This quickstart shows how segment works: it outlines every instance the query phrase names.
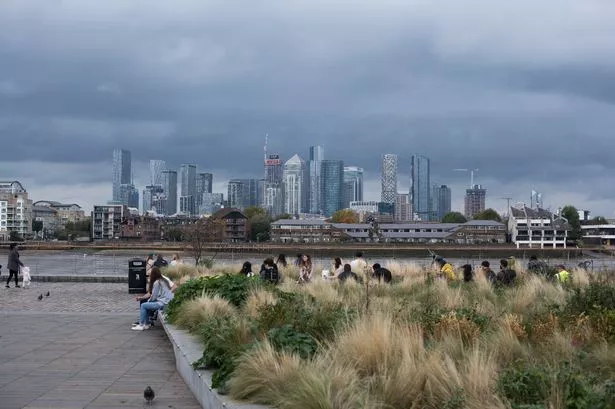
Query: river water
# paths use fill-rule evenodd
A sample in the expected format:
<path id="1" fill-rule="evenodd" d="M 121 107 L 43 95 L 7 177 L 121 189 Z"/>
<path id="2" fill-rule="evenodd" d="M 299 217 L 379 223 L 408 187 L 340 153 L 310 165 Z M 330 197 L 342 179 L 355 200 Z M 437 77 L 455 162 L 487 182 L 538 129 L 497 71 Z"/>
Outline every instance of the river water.
<path id="1" fill-rule="evenodd" d="M 145 258 L 147 254 L 129 250 L 109 250 L 92 253 L 87 253 L 72 251 L 32 251 L 25 250 L 20 252 L 22 262 L 30 267 L 32 275 L 87 275 L 116 276 L 127 275 L 129 260 L 135 258 Z M 580 261 L 591 261 L 590 268 L 596 271 L 615 270 L 615 258 L 601 255 L 579 259 L 543 259 L 550 265 L 564 264 L 569 268 L 576 267 Z M 245 261 L 249 261 L 259 266 L 264 259 L 271 255 L 248 253 L 220 253 L 216 255 L 215 262 L 217 266 L 226 266 L 230 265 L 239 267 Z M 377 262 L 384 266 L 391 262 L 412 263 L 421 266 L 428 266 L 432 260 L 428 253 L 423 257 L 404 257 L 401 253 L 399 256 L 375 257 L 365 256 L 369 264 Z M 447 259 L 457 267 L 467 263 L 478 266 L 482 260 L 487 260 L 494 266 L 499 265 L 499 258 L 484 258 L 477 254 L 472 257 Z M 317 269 L 330 267 L 334 256 L 330 254 L 313 254 L 313 261 Z M 6 277 L 8 273 L 6 266 L 8 252 L 4 251 L 0 253 L 0 263 L 3 267 L 1 276 Z M 347 256 L 342 258 L 344 262 L 348 262 L 354 257 L 351 251 Z M 182 257 L 185 263 L 194 263 L 194 260 L 186 255 Z M 296 256 L 287 254 L 287 261 L 291 264 Z M 517 263 L 527 265 L 527 259 L 517 258 Z M 171 254 L 165 255 L 165 259 L 170 262 Z"/>

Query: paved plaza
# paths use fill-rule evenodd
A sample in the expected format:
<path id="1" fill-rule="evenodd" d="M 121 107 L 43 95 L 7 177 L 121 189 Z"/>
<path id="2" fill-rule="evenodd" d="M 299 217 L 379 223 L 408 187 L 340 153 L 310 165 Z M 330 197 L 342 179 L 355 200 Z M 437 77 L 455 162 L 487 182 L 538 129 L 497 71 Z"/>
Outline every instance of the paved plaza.
<path id="1" fill-rule="evenodd" d="M 157 394 L 151 408 L 197 409 L 201 407 L 176 371 L 172 347 L 162 328 L 158 327 L 143 332 L 133 331 L 129 328 L 138 316 L 138 303 L 133 295 L 127 293 L 127 284 L 65 283 L 45 283 L 33 282 L 30 289 L 0 288 L 0 409 L 37 408 L 69 409 L 84 408 L 144 408 L 143 390 L 149 384 Z M 38 295 L 48 291 L 50 295 L 39 302 Z"/>

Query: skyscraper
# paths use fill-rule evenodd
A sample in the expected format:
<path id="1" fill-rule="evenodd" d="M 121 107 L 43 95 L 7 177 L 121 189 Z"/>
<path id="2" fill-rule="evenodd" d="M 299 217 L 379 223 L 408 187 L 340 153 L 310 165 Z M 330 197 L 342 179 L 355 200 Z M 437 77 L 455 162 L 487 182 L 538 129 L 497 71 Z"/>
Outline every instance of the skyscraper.
<path id="1" fill-rule="evenodd" d="M 171 170 L 164 170 L 162 173 L 162 180 L 164 195 L 166 199 L 163 213 L 166 215 L 172 215 L 177 213 L 177 207 L 178 197 L 177 193 L 178 181 L 177 171 Z"/>
<path id="2" fill-rule="evenodd" d="M 159 214 L 165 214 L 165 210 L 166 198 L 162 185 L 147 185 L 143 191 L 143 201 L 142 199 L 143 207 L 143 213 L 150 211 L 154 211 Z M 161 179 L 163 177 L 161 171 Z"/>
<path id="3" fill-rule="evenodd" d="M 121 185 L 129 185 L 132 183 L 131 164 L 131 152 L 123 149 L 115 149 L 113 152 L 113 185 L 112 198 L 113 202 L 117 202 L 119 204 L 124 204 L 128 205 L 128 203 L 123 203 L 122 198 Z"/>
<path id="4" fill-rule="evenodd" d="M 321 196 L 323 204 L 323 211 L 325 216 L 330 217 L 335 212 L 343 208 L 343 161 L 337 160 L 323 160 L 321 163 Z"/>
<path id="5" fill-rule="evenodd" d="M 324 159 L 324 149 L 320 146 L 312 146 L 309 150 L 308 177 L 309 177 L 308 200 L 309 213 L 318 214 L 322 210 L 321 189 L 321 184 L 320 180 L 321 174 L 321 163 Z"/>
<path id="6" fill-rule="evenodd" d="M 430 159 L 422 155 L 414 154 L 411 157 L 411 176 L 410 199 L 412 204 L 413 212 L 420 220 L 430 220 L 430 192 L 431 188 L 430 177 Z"/>
<path id="7" fill-rule="evenodd" d="M 431 220 L 436 221 L 441 221 L 446 214 L 451 212 L 451 192 L 450 188 L 445 185 L 433 184 L 432 189 L 431 199 L 432 207 Z"/>
<path id="8" fill-rule="evenodd" d="M 284 212 L 293 215 L 297 215 L 306 211 L 307 203 L 307 194 L 308 190 L 306 184 L 307 178 L 305 168 L 305 163 L 296 153 L 284 164 L 283 173 Z"/>
<path id="9" fill-rule="evenodd" d="M 343 167 L 343 177 L 344 185 L 343 189 L 344 193 L 343 202 L 343 208 L 350 208 L 350 202 L 357 201 L 363 201 L 363 168 L 353 166 Z"/>
<path id="10" fill-rule="evenodd" d="M 486 188 L 485 190 L 481 185 L 475 184 L 472 188 L 466 189 L 466 194 L 464 202 L 465 206 L 465 216 L 469 219 L 473 218 L 475 214 L 485 211 Z"/>
<path id="11" fill-rule="evenodd" d="M 195 204 L 197 213 L 201 213 L 200 210 L 203 204 L 203 193 L 212 193 L 213 177 L 212 173 L 198 173 L 196 177 L 196 195 Z"/>
<path id="12" fill-rule="evenodd" d="M 282 213 L 283 202 L 282 187 L 282 164 L 278 154 L 269 154 L 265 160 L 265 175 L 263 201 L 263 207 L 274 217 Z"/>
<path id="13" fill-rule="evenodd" d="M 163 160 L 150 160 L 149 164 L 150 170 L 150 185 L 155 186 L 162 186 L 163 182 L 163 178 L 162 173 L 166 168 L 166 162 Z"/>
<path id="14" fill-rule="evenodd" d="M 196 215 L 196 165 L 192 164 L 182 164 L 180 168 L 180 183 L 181 187 L 180 194 L 180 212 L 191 215 Z"/>
<path id="15" fill-rule="evenodd" d="M 398 160 L 398 156 L 395 154 L 382 154 L 381 171 L 381 181 L 382 185 L 381 194 L 381 201 L 387 203 L 395 203 L 397 192 L 397 180 Z"/>

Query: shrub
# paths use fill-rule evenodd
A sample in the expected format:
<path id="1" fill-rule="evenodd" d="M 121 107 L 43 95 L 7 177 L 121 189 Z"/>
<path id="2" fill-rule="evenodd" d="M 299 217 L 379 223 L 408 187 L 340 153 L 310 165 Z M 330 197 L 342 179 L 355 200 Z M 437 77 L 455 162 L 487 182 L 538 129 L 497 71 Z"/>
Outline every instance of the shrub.
<path id="1" fill-rule="evenodd" d="M 277 351 L 281 351 L 299 355 L 301 358 L 306 359 L 312 356 L 316 351 L 318 345 L 315 339 L 312 336 L 296 331 L 291 325 L 287 324 L 280 327 L 270 329 L 267 333 L 267 338 Z"/>
<path id="2" fill-rule="evenodd" d="M 546 368 L 535 366 L 521 364 L 515 367 L 508 368 L 501 372 L 498 386 L 501 393 L 513 403 L 513 407 L 520 407 L 514 405 L 537 405 L 545 402 L 550 386 L 549 372 Z"/>
<path id="3" fill-rule="evenodd" d="M 185 302 L 181 305 L 178 313 L 175 317 L 175 324 L 179 327 L 191 331 L 195 331 L 202 322 L 214 317 L 231 317 L 237 314 L 237 310 L 226 300 L 217 296 L 211 297 L 201 297 Z"/>

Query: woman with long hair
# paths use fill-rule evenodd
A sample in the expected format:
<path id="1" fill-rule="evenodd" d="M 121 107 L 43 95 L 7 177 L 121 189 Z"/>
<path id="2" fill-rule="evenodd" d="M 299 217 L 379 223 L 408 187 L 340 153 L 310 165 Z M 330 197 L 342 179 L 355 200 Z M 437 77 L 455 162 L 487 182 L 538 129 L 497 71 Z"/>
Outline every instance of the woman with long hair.
<path id="1" fill-rule="evenodd" d="M 285 254 L 279 254 L 278 259 L 277 257 L 276 263 L 278 267 L 282 267 L 286 268 L 288 264 L 286 259 Z"/>
<path id="2" fill-rule="evenodd" d="M 344 271 L 344 265 L 340 257 L 335 257 L 334 260 L 333 267 L 332 271 L 334 276 L 338 276 L 340 274 Z"/>
<path id="3" fill-rule="evenodd" d="M 150 274 L 150 281 L 149 283 L 148 294 L 142 297 L 137 297 L 138 302 L 142 300 L 147 296 L 149 296 L 147 301 L 142 303 L 140 307 L 140 314 L 139 323 L 131 329 L 140 331 L 151 328 L 150 327 L 148 316 L 150 312 L 161 310 L 173 299 L 173 293 L 172 289 L 173 285 L 167 278 L 163 276 L 159 267 L 153 267 Z"/>
<path id="4" fill-rule="evenodd" d="M 252 271 L 252 266 L 251 262 L 247 261 L 245 262 L 244 262 L 241 271 L 240 269 L 240 274 L 241 274 L 248 277 L 252 277 L 254 274 Z"/>
<path id="5" fill-rule="evenodd" d="M 303 254 L 301 258 L 300 268 L 299 283 L 306 283 L 310 282 L 312 278 L 313 268 L 311 258 L 308 254 Z"/>

